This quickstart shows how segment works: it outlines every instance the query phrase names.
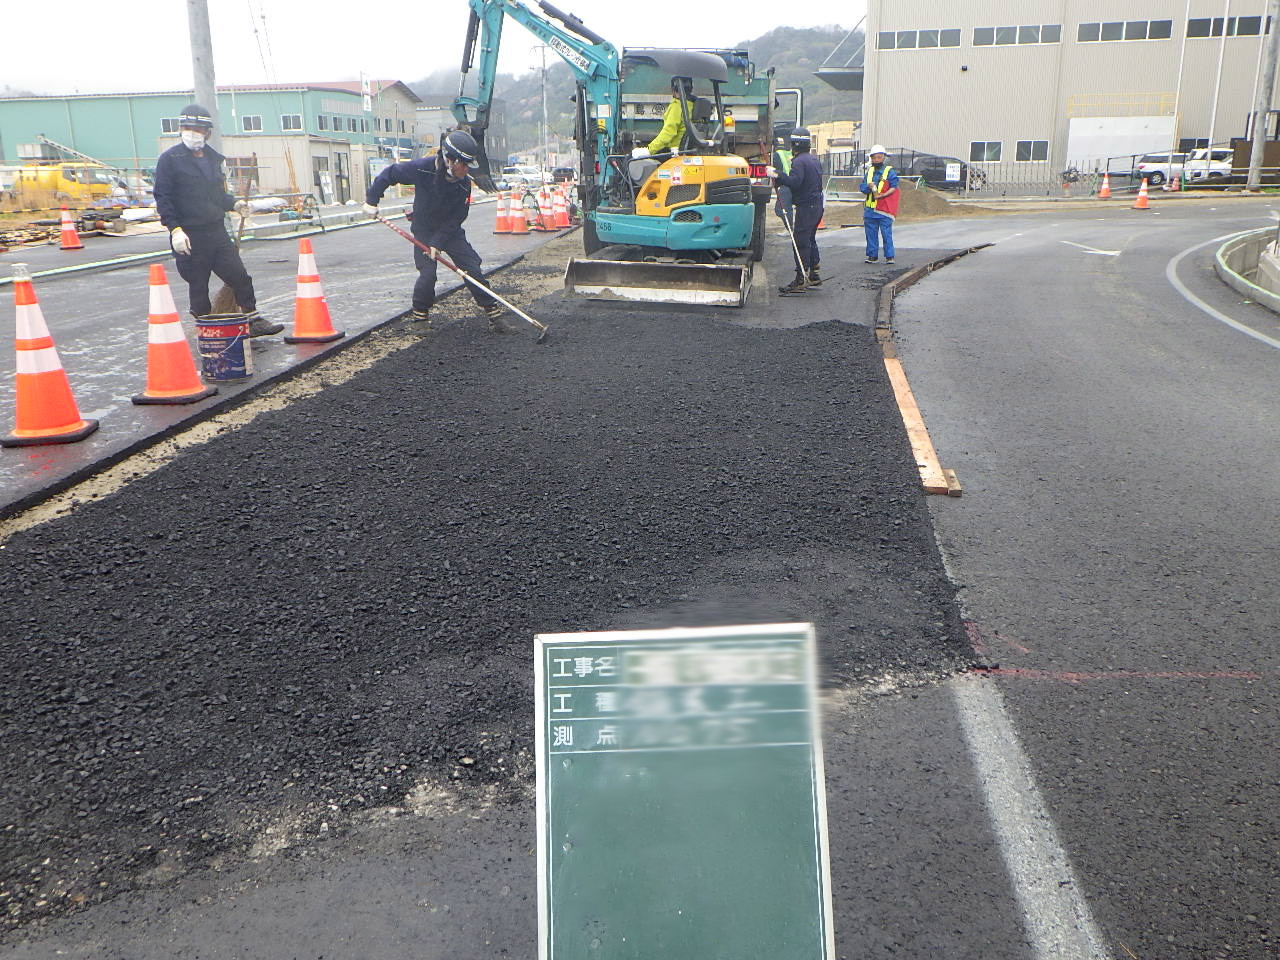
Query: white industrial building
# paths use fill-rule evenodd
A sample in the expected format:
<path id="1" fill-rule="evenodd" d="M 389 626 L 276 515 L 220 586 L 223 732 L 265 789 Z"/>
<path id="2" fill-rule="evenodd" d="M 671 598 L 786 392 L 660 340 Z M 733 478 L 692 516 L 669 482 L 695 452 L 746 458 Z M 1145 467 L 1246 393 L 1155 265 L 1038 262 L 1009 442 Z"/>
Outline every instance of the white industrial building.
<path id="1" fill-rule="evenodd" d="M 968 0 L 964 3 L 939 3 L 935 0 L 868 0 L 862 140 L 980 163 L 991 178 L 1007 182 L 1053 181 L 1069 166 L 1085 171 L 1103 168 L 1126 169 L 1127 156 L 1157 151 L 1183 151 L 1247 135 L 1266 34 L 1265 0 Z"/>

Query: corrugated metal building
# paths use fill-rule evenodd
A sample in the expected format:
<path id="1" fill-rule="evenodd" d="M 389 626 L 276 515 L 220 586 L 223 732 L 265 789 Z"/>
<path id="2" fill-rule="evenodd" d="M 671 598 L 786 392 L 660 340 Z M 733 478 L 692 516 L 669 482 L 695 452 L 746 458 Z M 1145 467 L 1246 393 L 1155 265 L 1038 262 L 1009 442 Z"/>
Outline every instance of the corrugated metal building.
<path id="1" fill-rule="evenodd" d="M 933 0 L 869 0 L 863 140 L 977 162 L 1004 181 L 1055 179 L 1068 165 L 1093 170 L 1111 156 L 1219 144 L 1246 133 L 1267 25 L 1264 0 L 1082 0 L 970 0 L 963 4 L 940 4 Z"/>
<path id="2" fill-rule="evenodd" d="M 228 157 L 228 173 L 243 184 L 256 172 L 255 193 L 313 192 L 322 203 L 362 198 L 370 178 L 391 158 L 405 159 L 427 151 L 416 113 L 421 98 L 400 81 L 343 82 L 219 87 L 217 108 L 223 153 Z M 178 141 L 178 112 L 194 98 L 191 91 L 0 99 L 0 164 L 18 164 L 27 159 L 23 147 L 43 136 L 112 165 L 127 169 L 150 170 L 162 151 Z"/>

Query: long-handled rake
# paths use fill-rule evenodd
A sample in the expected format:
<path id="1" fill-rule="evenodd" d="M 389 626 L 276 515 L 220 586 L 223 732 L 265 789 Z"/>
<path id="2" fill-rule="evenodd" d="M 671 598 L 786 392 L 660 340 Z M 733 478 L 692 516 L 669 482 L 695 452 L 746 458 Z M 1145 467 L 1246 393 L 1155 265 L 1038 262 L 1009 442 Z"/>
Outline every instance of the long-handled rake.
<path id="1" fill-rule="evenodd" d="M 803 263 L 794 234 L 787 211 L 784 209 L 781 218 L 783 221 L 792 245 L 796 260 L 797 271 L 802 277 L 802 289 L 808 289 L 810 285 L 808 274 L 804 268 Z"/>
<path id="2" fill-rule="evenodd" d="M 375 218 L 395 232 L 411 242 L 425 253 L 457 274 L 466 282 L 490 295 L 539 331 L 535 343 L 542 344 L 548 341 L 549 335 L 548 326 L 534 319 L 523 311 L 452 263 L 448 258 L 419 240 L 410 233 L 395 225 L 379 214 L 375 214 Z"/>

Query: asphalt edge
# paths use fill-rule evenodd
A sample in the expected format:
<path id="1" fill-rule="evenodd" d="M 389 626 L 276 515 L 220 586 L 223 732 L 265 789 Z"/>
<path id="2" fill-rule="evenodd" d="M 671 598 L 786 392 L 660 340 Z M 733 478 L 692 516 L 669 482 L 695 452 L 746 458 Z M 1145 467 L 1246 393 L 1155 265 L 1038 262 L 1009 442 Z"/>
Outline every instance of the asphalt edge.
<path id="1" fill-rule="evenodd" d="M 267 389 L 307 371 L 319 363 L 361 342 L 375 332 L 385 329 L 403 316 L 402 311 L 364 330 L 336 341 L 280 371 L 233 394 L 210 398 L 210 402 L 196 404 L 190 415 L 108 454 L 10 503 L 0 505 L 0 522 L 9 519 L 91 478 L 101 472 L 198 424 L 260 395 Z M 530 251 L 526 251 L 494 267 L 485 277 L 492 276 L 521 262 Z M 453 296 L 464 290 L 466 283 L 460 280 L 457 285 L 441 293 L 439 299 Z M 578 227 L 565 228 L 559 236 L 567 235 Z"/>

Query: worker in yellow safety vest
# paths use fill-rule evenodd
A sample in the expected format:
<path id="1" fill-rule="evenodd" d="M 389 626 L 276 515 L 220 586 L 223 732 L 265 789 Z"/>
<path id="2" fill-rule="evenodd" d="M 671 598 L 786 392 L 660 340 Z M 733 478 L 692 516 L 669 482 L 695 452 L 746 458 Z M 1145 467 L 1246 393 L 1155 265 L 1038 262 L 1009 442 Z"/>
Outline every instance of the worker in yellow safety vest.
<path id="1" fill-rule="evenodd" d="M 870 149 L 864 177 L 859 190 L 865 195 L 864 228 L 866 239 L 866 263 L 876 263 L 879 257 L 880 239 L 883 238 L 885 262 L 894 263 L 895 251 L 892 233 L 892 226 L 898 210 L 900 195 L 898 173 L 887 163 L 885 147 L 877 144 Z"/>

